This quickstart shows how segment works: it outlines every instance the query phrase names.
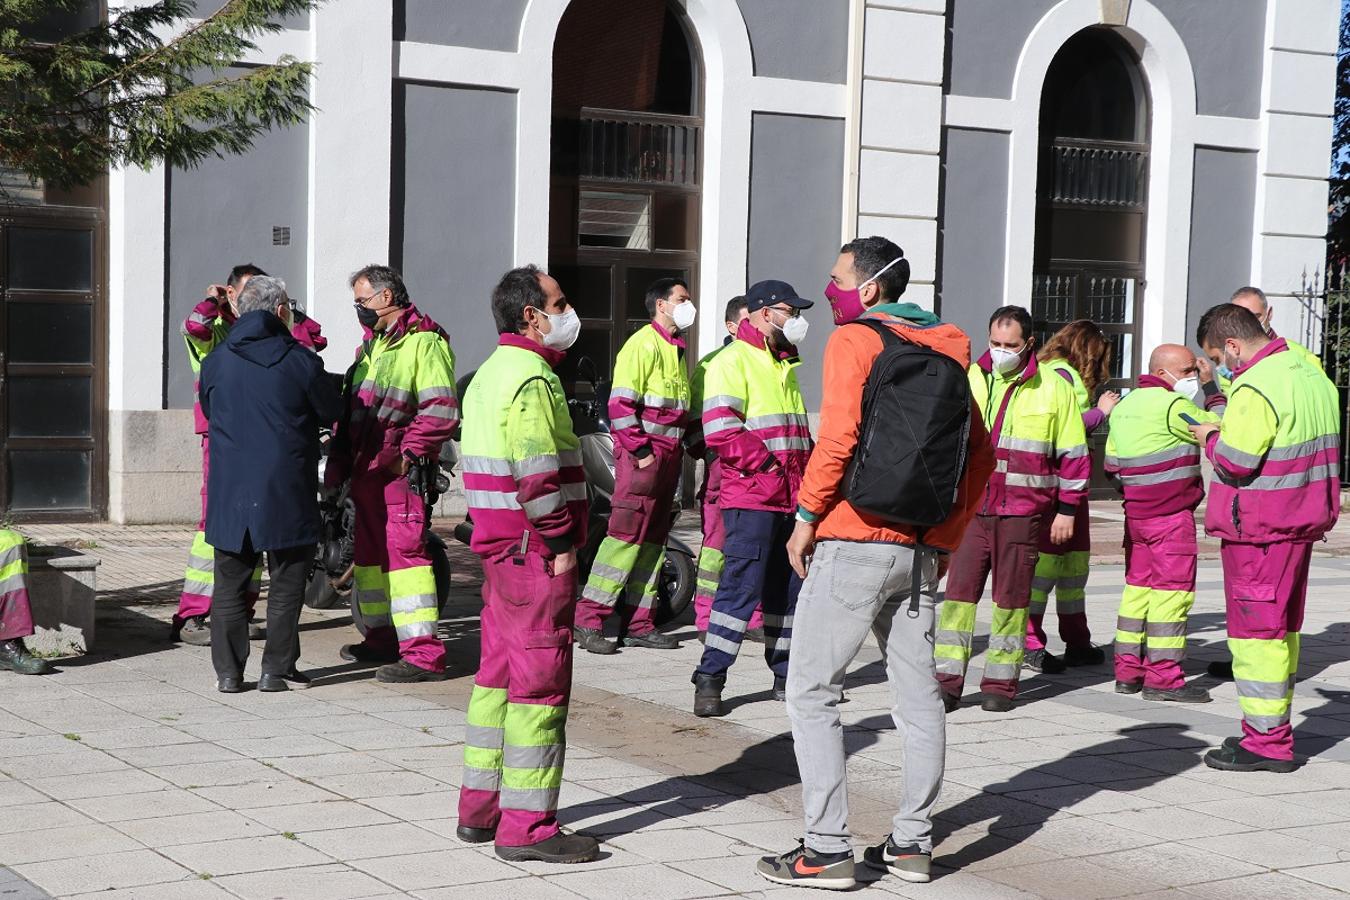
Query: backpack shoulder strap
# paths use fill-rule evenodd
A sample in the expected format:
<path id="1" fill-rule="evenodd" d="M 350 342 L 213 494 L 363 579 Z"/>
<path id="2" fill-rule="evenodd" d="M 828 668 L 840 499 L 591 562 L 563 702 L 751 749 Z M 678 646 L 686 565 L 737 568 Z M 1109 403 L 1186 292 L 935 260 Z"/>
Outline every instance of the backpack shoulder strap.
<path id="1" fill-rule="evenodd" d="M 883 342 L 883 349 L 886 347 L 908 342 L 896 334 L 894 330 L 886 326 L 882 321 L 872 318 L 863 317 L 855 320 L 851 324 L 864 325 L 880 335 Z"/>

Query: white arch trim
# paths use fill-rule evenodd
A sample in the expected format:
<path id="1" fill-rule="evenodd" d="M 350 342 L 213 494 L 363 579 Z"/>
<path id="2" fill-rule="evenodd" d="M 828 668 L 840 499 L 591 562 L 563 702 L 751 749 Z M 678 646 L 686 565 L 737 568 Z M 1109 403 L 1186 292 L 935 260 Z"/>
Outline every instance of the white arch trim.
<path id="1" fill-rule="evenodd" d="M 737 4 L 720 0 L 674 0 L 684 11 L 693 28 L 703 59 L 703 174 L 698 293 L 705 298 L 729 297 L 743 291 L 747 260 L 752 96 L 742 87 L 751 83 L 753 68 L 749 35 Z M 571 0 L 530 0 L 523 16 L 518 53 L 524 63 L 519 71 L 515 237 L 516 263 L 546 263 L 548 253 L 553 42 L 562 16 Z M 720 338 L 716 329 L 702 328 L 699 353 L 710 351 Z"/>
<path id="2" fill-rule="evenodd" d="M 1183 40 L 1165 16 L 1149 0 L 1133 0 L 1127 26 L 1118 30 L 1140 56 L 1143 75 L 1149 87 L 1152 116 L 1150 173 L 1146 230 L 1144 311 L 1139 334 L 1143 349 L 1183 337 L 1185 331 L 1194 151 L 1198 139 L 1194 74 Z M 1100 23 L 1100 0 L 1062 0 L 1033 28 L 1020 54 L 1012 87 L 1010 169 L 1004 303 L 1029 306 L 1033 266 L 1040 101 L 1045 78 L 1056 52 L 1078 31 Z"/>

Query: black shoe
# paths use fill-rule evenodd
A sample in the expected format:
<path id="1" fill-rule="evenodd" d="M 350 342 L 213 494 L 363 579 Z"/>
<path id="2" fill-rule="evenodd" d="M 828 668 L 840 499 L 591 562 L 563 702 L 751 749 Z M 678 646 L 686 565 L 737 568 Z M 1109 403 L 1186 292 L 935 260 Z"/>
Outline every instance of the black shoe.
<path id="1" fill-rule="evenodd" d="M 955 711 L 961 706 L 961 696 L 958 694 L 953 694 L 941 691 L 945 712 L 950 713 Z"/>
<path id="2" fill-rule="evenodd" d="M 1046 674 L 1059 674 L 1064 672 L 1066 668 L 1065 662 L 1044 649 L 1025 651 L 1023 666 L 1035 672 Z"/>
<path id="3" fill-rule="evenodd" d="M 654 630 L 640 635 L 628 635 L 623 638 L 623 646 L 628 647 L 633 647 L 662 650 L 678 649 L 680 645 L 679 641 L 672 636 Z"/>
<path id="4" fill-rule="evenodd" d="M 606 639 L 598 629 L 579 627 L 574 627 L 573 632 L 576 645 L 590 653 L 601 655 L 609 655 L 618 651 L 618 642 Z"/>
<path id="5" fill-rule="evenodd" d="M 0 669 L 8 669 L 19 674 L 30 675 L 41 675 L 50 673 L 53 669 L 48 662 L 32 655 L 27 649 L 21 637 L 10 640 L 0 641 Z"/>
<path id="6" fill-rule="evenodd" d="M 281 692 L 293 689 L 298 690 L 307 689 L 311 684 L 311 678 L 293 669 L 290 673 L 282 675 L 268 674 L 261 675 L 258 684 L 258 690 L 262 692 Z"/>
<path id="7" fill-rule="evenodd" d="M 372 664 L 381 664 L 394 662 L 399 659 L 397 651 L 381 651 L 363 642 L 361 643 L 344 645 L 340 650 L 339 655 L 342 660 Z"/>
<path id="8" fill-rule="evenodd" d="M 785 702 L 787 698 L 786 691 L 786 677 L 775 676 L 772 689 L 772 696 L 775 701 Z"/>
<path id="9" fill-rule="evenodd" d="M 743 641 L 761 644 L 765 644 L 765 633 L 763 627 L 747 628 L 743 636 Z"/>
<path id="10" fill-rule="evenodd" d="M 1173 690 L 1164 690 L 1145 687 L 1141 695 L 1144 700 L 1157 701 L 1168 701 L 1186 703 L 1209 703 L 1212 698 L 1207 690 L 1197 685 L 1187 685 Z"/>
<path id="11" fill-rule="evenodd" d="M 248 637 L 250 641 L 254 641 L 265 640 L 266 636 L 265 624 L 250 621 L 248 624 Z"/>
<path id="12" fill-rule="evenodd" d="M 708 675 L 695 673 L 691 680 L 696 687 L 693 712 L 696 717 L 718 717 L 724 714 L 721 696 L 725 681 L 725 675 Z"/>
<path id="13" fill-rule="evenodd" d="M 515 847 L 495 846 L 495 852 L 498 857 L 507 861 L 538 861 L 556 863 L 579 863 L 592 861 L 597 858 L 599 851 L 598 841 L 593 837 L 577 834 L 564 834 L 560 832 L 542 842 L 525 846 Z"/>
<path id="14" fill-rule="evenodd" d="M 1091 645 L 1084 646 L 1073 646 L 1067 647 L 1063 657 L 1064 666 L 1071 667 L 1099 665 L 1105 663 L 1105 653 L 1103 648 Z"/>
<path id="15" fill-rule="evenodd" d="M 1279 773 L 1291 773 L 1298 767 L 1293 760 L 1277 760 L 1254 753 L 1236 743 L 1232 744 L 1226 742 L 1222 747 L 1209 751 L 1204 758 L 1206 765 L 1212 768 L 1227 771 L 1245 772 L 1264 771 Z"/>
<path id="16" fill-rule="evenodd" d="M 1142 683 L 1123 682 L 1118 680 L 1115 683 L 1115 692 L 1119 694 L 1126 694 L 1128 695 L 1139 694 L 1143 689 Z"/>
<path id="17" fill-rule="evenodd" d="M 1011 710 L 1015 704 L 1012 699 L 999 695 L 985 695 L 981 705 L 982 710 L 992 712 L 1006 712 Z"/>
<path id="18" fill-rule="evenodd" d="M 192 616 L 185 621 L 179 632 L 179 642 L 195 646 L 211 646 L 211 630 L 205 616 Z"/>
<path id="19" fill-rule="evenodd" d="M 1234 680 L 1232 659 L 1211 661 L 1206 668 L 1206 673 L 1212 677 L 1223 680 Z"/>
<path id="20" fill-rule="evenodd" d="M 217 685 L 218 692 L 230 694 L 240 693 L 245 690 L 243 683 L 242 677 L 219 677 Z"/>
<path id="21" fill-rule="evenodd" d="M 478 828 L 470 826 L 461 825 L 456 828 L 456 838 L 465 843 L 476 844 L 487 843 L 495 840 L 496 828 Z"/>
<path id="22" fill-rule="evenodd" d="M 444 681 L 448 677 L 446 671 L 435 672 L 410 663 L 404 660 L 379 667 L 376 672 L 376 680 L 383 683 L 400 683 L 433 682 Z"/>
<path id="23" fill-rule="evenodd" d="M 855 863 L 852 852 L 829 854 L 818 853 L 802 844 L 792 850 L 780 855 L 762 857 L 756 865 L 757 872 L 768 881 L 778 884 L 833 890 L 849 890 L 855 886 Z"/>
<path id="24" fill-rule="evenodd" d="M 864 850 L 863 863 L 874 870 L 893 873 L 906 881 L 916 883 L 925 883 L 931 881 L 931 852 L 924 852 L 916 845 L 899 846 L 895 844 L 893 838 L 889 837 L 882 843 Z"/>

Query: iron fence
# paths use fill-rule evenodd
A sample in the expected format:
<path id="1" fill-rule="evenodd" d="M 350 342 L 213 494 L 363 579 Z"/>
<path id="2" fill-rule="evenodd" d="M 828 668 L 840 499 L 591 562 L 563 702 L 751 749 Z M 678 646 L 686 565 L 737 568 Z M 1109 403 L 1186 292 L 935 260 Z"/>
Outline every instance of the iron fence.
<path id="1" fill-rule="evenodd" d="M 1340 468 L 1342 484 L 1350 484 L 1350 279 L 1350 266 L 1342 262 L 1327 268 L 1326 273 L 1303 271 L 1300 288 L 1294 295 L 1301 305 L 1302 342 L 1320 355 L 1326 373 L 1341 394 L 1341 455 Z"/>

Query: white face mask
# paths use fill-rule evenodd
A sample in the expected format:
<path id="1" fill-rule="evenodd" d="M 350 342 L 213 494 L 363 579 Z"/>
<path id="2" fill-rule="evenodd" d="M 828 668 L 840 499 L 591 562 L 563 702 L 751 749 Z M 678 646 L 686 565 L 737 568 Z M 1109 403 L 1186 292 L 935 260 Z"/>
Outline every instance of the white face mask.
<path id="1" fill-rule="evenodd" d="M 577 311 L 573 308 L 564 313 L 553 315 L 548 314 L 540 310 L 536 310 L 550 322 L 551 328 L 549 332 L 542 335 L 542 343 L 546 348 L 564 351 L 570 348 L 578 338 L 581 326 Z"/>
<path id="2" fill-rule="evenodd" d="M 1018 369 L 1021 356 L 1021 350 L 1015 351 L 1004 348 L 991 346 L 989 350 L 993 367 L 999 374 L 1008 374 Z"/>
<path id="3" fill-rule="evenodd" d="M 1177 378 L 1168 370 L 1168 375 L 1174 378 L 1172 390 L 1179 395 L 1191 400 L 1203 408 L 1203 394 L 1198 376 L 1189 376 L 1182 378 Z"/>
<path id="4" fill-rule="evenodd" d="M 782 333 L 787 341 L 795 347 L 805 339 L 809 330 L 809 322 L 799 314 L 791 317 L 786 317 L 784 324 L 780 326 L 773 316 L 775 311 L 771 311 L 769 323 Z"/>
<path id="5" fill-rule="evenodd" d="M 683 332 L 689 329 L 695 321 L 697 311 L 695 306 L 692 301 L 687 300 L 676 305 L 671 312 L 670 315 L 677 329 Z"/>

